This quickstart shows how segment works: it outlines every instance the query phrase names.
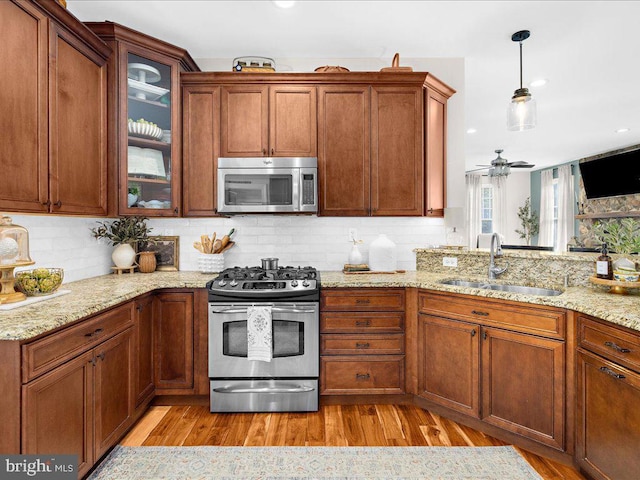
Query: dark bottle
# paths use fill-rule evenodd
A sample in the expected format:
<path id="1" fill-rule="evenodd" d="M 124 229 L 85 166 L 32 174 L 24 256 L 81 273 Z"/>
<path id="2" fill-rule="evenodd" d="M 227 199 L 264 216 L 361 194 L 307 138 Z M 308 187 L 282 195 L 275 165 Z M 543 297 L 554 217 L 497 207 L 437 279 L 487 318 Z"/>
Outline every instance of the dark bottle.
<path id="1" fill-rule="evenodd" d="M 596 278 L 611 280 L 613 278 L 612 259 L 608 254 L 607 244 L 605 242 L 602 246 L 601 254 L 598 258 L 596 262 Z"/>

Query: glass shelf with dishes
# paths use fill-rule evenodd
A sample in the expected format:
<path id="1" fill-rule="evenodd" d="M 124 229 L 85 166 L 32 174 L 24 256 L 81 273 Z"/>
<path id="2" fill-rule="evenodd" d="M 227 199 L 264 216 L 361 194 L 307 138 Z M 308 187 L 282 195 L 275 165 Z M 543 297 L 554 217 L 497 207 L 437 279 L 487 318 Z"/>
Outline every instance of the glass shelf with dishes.
<path id="1" fill-rule="evenodd" d="M 171 131 L 172 127 L 172 108 L 171 104 L 172 86 L 172 66 L 137 55 L 129 52 L 127 58 L 127 184 L 127 209 L 137 208 L 166 210 L 172 208 L 172 184 L 171 179 L 172 157 Z"/>

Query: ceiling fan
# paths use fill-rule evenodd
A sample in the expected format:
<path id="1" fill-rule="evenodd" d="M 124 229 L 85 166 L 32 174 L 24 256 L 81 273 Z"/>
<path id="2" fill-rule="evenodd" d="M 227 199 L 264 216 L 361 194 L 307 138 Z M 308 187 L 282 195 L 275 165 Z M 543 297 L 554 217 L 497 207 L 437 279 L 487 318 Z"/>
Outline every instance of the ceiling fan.
<path id="1" fill-rule="evenodd" d="M 497 157 L 493 160 L 492 160 L 490 165 L 477 165 L 483 168 L 472 170 L 465 173 L 488 169 L 488 176 L 490 177 L 509 176 L 511 168 L 531 168 L 536 165 L 522 161 L 510 162 L 499 155 L 504 151 L 501 149 L 496 149 Z"/>

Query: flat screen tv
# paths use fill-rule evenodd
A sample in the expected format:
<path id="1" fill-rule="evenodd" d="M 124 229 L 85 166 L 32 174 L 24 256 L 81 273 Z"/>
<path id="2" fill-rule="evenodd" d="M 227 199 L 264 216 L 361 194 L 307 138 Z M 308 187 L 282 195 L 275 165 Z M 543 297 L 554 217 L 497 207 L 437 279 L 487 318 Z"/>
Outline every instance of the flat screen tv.
<path id="1" fill-rule="evenodd" d="M 589 160 L 580 161 L 579 166 L 587 198 L 592 199 L 640 193 L 640 148 Z"/>

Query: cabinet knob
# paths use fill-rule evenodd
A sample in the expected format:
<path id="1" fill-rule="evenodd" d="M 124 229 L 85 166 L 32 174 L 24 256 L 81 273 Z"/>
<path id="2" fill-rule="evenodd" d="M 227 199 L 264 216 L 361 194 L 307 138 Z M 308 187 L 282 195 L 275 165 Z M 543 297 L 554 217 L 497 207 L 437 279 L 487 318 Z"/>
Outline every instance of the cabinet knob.
<path id="1" fill-rule="evenodd" d="M 58 208 L 60 208 L 62 206 L 62 202 L 59 200 L 57 201 L 56 201 L 53 205 Z"/>
<path id="2" fill-rule="evenodd" d="M 263 148 L 262 151 L 263 156 L 266 156 L 267 152 L 267 150 Z"/>
<path id="3" fill-rule="evenodd" d="M 474 328 L 471 332 L 471 337 L 475 337 L 476 333 L 476 331 Z"/>
<path id="4" fill-rule="evenodd" d="M 271 155 L 273 156 L 275 152 L 273 147 L 272 149 L 271 147 Z"/>
<path id="5" fill-rule="evenodd" d="M 179 207 L 176 206 L 174 209 L 174 212 L 176 215 L 179 214 Z"/>
<path id="6" fill-rule="evenodd" d="M 488 336 L 486 329 L 484 332 L 483 330 L 483 339 L 486 340 Z"/>
<path id="7" fill-rule="evenodd" d="M 45 201 L 47 202 L 42 202 L 42 204 L 43 206 L 50 207 L 52 203 L 50 200 Z"/>

